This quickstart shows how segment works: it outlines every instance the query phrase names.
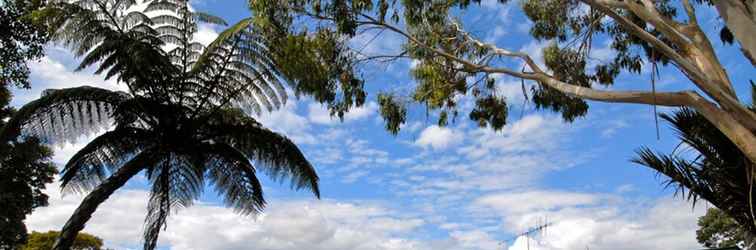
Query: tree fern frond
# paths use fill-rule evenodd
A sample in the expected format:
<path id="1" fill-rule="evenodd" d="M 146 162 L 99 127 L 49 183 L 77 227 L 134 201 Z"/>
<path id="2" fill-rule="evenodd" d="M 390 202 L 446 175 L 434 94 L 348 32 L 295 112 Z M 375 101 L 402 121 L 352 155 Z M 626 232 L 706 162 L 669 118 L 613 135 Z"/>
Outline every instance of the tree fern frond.
<path id="1" fill-rule="evenodd" d="M 286 101 L 285 99 L 286 95 L 283 86 L 275 76 L 269 75 L 245 63 L 234 62 L 229 65 L 232 69 L 231 72 L 235 72 L 238 75 L 250 75 L 254 77 L 246 78 L 243 84 L 250 86 L 250 88 L 256 88 L 262 90 L 276 109 L 281 107 Z M 240 98 L 245 98 L 245 96 L 240 96 Z"/>
<path id="2" fill-rule="evenodd" d="M 154 29 L 157 31 L 158 35 L 170 35 L 178 37 L 182 37 L 184 35 L 184 31 L 182 29 L 172 26 L 161 26 Z"/>
<path id="3" fill-rule="evenodd" d="M 158 15 L 151 18 L 151 23 L 152 21 L 153 25 L 160 26 L 167 25 L 172 26 L 178 28 L 183 28 L 184 22 L 184 20 L 180 18 L 175 15 L 167 14 L 163 14 L 165 15 Z"/>
<path id="4" fill-rule="evenodd" d="M 220 17 L 206 13 L 202 12 L 198 12 L 196 11 L 192 13 L 195 20 L 207 23 L 219 25 L 228 25 L 226 21 Z"/>
<path id="5" fill-rule="evenodd" d="M 245 74 L 235 70 L 229 70 L 226 74 L 239 80 L 238 86 L 235 92 L 229 94 L 236 94 L 238 98 L 233 98 L 238 101 L 243 100 L 247 102 L 256 101 L 260 107 L 265 107 L 268 112 L 281 107 L 281 103 L 271 87 L 261 78 L 251 78 Z M 260 115 L 259 111 L 256 115 Z"/>
<path id="6" fill-rule="evenodd" d="M 2 130 L 3 139 L 8 135 L 21 133 L 37 136 L 48 142 L 55 144 L 75 141 L 81 136 L 90 134 L 112 125 L 112 109 L 128 97 L 126 93 L 91 87 L 79 87 L 57 90 L 46 90 L 41 98 L 24 105 L 8 122 Z M 74 128 L 74 120 L 79 120 L 84 122 Z M 80 119 L 75 119 L 71 110 L 75 113 Z"/>
<path id="7" fill-rule="evenodd" d="M 167 44 L 181 44 L 185 41 L 179 36 L 178 36 L 171 34 L 162 34 L 164 35 L 159 35 L 158 38 L 159 39 L 163 42 Z"/>
<path id="8" fill-rule="evenodd" d="M 204 67 L 207 62 L 211 56 L 217 52 L 218 48 L 225 46 L 228 42 L 236 37 L 243 31 L 247 29 L 252 25 L 253 19 L 247 18 L 240 21 L 222 32 L 218 36 L 206 49 L 204 54 L 198 61 L 196 65 L 194 71 L 199 70 L 198 68 Z"/>
<path id="9" fill-rule="evenodd" d="M 172 209 L 191 206 L 194 200 L 198 198 L 204 186 L 203 174 L 205 169 L 201 162 L 197 161 L 195 156 L 188 156 L 171 152 L 165 152 L 163 156 L 163 160 L 152 166 L 153 170 L 151 179 L 152 185 L 150 200 L 148 204 L 148 214 L 145 220 L 144 245 L 144 249 L 155 249 L 160 229 L 165 225 L 166 219 Z"/>
<path id="10" fill-rule="evenodd" d="M 290 140 L 284 136 L 264 128 L 253 119 L 237 113 L 241 111 L 227 110 L 221 116 L 236 117 L 237 121 L 228 121 L 229 118 L 222 119 L 216 118 L 211 120 L 208 129 L 217 129 L 227 132 L 218 139 L 237 149 L 249 158 L 254 160 L 256 166 L 275 180 L 291 179 L 292 188 L 299 189 L 307 189 L 312 191 L 318 198 L 320 194 L 318 187 L 318 177 L 313 166 L 307 160 L 297 146 Z"/>
<path id="11" fill-rule="evenodd" d="M 107 170 L 113 172 L 124 164 L 141 151 L 149 141 L 150 137 L 146 131 L 137 128 L 121 127 L 99 136 L 94 139 L 72 156 L 61 172 L 61 186 L 64 192 L 82 193 L 91 190 L 104 180 L 107 176 Z"/>
<path id="12" fill-rule="evenodd" d="M 254 214 L 261 212 L 265 205 L 265 201 L 263 195 L 262 185 L 255 174 L 255 170 L 245 155 L 229 145 L 222 143 L 203 146 L 203 151 L 208 155 L 207 159 L 208 177 L 218 193 L 223 197 L 226 205 L 233 208 L 235 211 L 245 215 Z"/>
<path id="13" fill-rule="evenodd" d="M 132 11 L 127 14 L 120 20 L 120 24 L 125 30 L 129 30 L 138 25 L 141 24 L 153 25 L 153 22 L 151 18 L 146 15 L 142 12 L 138 11 Z"/>
<path id="14" fill-rule="evenodd" d="M 144 12 L 149 13 L 147 12 L 162 11 L 166 11 L 175 12 L 179 10 L 182 6 L 179 4 L 175 2 L 171 1 L 153 1 L 147 5 L 143 11 Z"/>
<path id="15" fill-rule="evenodd" d="M 121 11 L 125 11 L 137 4 L 137 1 L 135 0 L 118 0 L 112 5 L 111 12 Z"/>

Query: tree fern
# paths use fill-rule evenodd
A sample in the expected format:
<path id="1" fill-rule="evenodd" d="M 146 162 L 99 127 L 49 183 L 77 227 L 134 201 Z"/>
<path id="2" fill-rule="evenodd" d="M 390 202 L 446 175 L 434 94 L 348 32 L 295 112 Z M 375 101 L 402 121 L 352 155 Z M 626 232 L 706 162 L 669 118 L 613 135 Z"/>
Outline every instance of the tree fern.
<path id="1" fill-rule="evenodd" d="M 62 170 L 62 184 L 65 192 L 90 192 L 63 229 L 55 249 L 66 249 L 100 203 L 135 175 L 143 172 L 150 182 L 151 189 L 144 231 L 144 249 L 155 249 L 160 232 L 170 214 L 190 205 L 203 193 L 206 184 L 213 185 L 226 204 L 242 214 L 256 214 L 265 207 L 262 186 L 257 177 L 258 170 L 277 180 L 290 179 L 292 188 L 310 190 L 319 198 L 318 177 L 314 168 L 291 140 L 265 128 L 250 116 L 281 107 L 286 101 L 285 78 L 277 69 L 260 37 L 250 28 L 251 20 L 245 19 L 231 26 L 206 47 L 194 39 L 199 23 L 226 25 L 223 19 L 205 13 L 193 12 L 184 0 L 146 0 L 143 6 L 132 0 L 81 0 L 77 1 L 55 1 L 36 15 L 53 27 L 56 40 L 65 45 L 82 58 L 78 69 L 96 66 L 96 73 L 115 78 L 129 88 L 127 93 L 87 87 L 47 91 L 40 99 L 26 105 L 8 122 L 15 125 L 1 134 L 24 133 L 38 136 L 53 144 L 70 142 L 105 129 L 109 131 L 96 137 L 72 157 Z"/>

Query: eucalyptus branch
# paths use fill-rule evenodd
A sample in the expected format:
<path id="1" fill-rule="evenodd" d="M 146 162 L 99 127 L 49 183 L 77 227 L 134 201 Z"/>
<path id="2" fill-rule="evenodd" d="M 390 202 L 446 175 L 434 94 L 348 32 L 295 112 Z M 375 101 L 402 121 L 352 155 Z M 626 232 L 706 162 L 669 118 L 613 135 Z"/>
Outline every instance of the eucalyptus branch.
<path id="1" fill-rule="evenodd" d="M 683 0 L 683 5 L 686 11 L 688 17 L 688 21 L 689 25 L 698 25 L 697 18 L 696 16 L 694 7 L 692 5 L 689 0 Z"/>

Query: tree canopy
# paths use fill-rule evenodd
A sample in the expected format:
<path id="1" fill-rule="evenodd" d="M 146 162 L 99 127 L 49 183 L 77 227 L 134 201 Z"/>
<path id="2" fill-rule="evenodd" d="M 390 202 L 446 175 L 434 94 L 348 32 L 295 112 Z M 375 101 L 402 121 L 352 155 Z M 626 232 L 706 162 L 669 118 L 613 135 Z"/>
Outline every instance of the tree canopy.
<path id="1" fill-rule="evenodd" d="M 28 80 L 29 73 L 29 69 L 27 65 L 27 60 L 37 59 L 43 55 L 43 47 L 47 40 L 46 30 L 38 25 L 33 23 L 29 14 L 34 10 L 39 8 L 43 1 L 39 0 L 0 0 L 0 83 L 4 86 L 13 86 L 29 88 L 30 84 Z"/>
<path id="2" fill-rule="evenodd" d="M 46 206 L 48 197 L 42 192 L 47 184 L 51 182 L 56 171 L 50 160 L 52 154 L 51 150 L 43 145 L 38 138 L 22 136 L 18 134 L 11 134 L 0 140 L 0 196 L 0 230 L 0 249 L 10 249 L 25 242 L 27 238 L 27 230 L 24 224 L 25 217 L 38 207 Z M 15 87 L 29 88 L 27 61 L 35 59 L 42 55 L 42 47 L 46 41 L 45 29 L 33 23 L 27 15 L 40 6 L 38 1 L 3 0 L 0 3 L 0 129 L 6 125 L 6 121 L 15 113 L 15 109 L 9 106 L 12 96 L 10 90 Z"/>
<path id="3" fill-rule="evenodd" d="M 745 241 L 746 233 L 744 228 L 720 209 L 714 208 L 709 208 L 704 216 L 699 217 L 697 224 L 698 224 L 699 228 L 696 232 L 696 237 L 697 241 L 706 247 L 711 248 L 717 248 L 734 247 Z"/>
<path id="4" fill-rule="evenodd" d="M 47 250 L 52 249 L 55 241 L 61 232 L 56 231 L 49 231 L 45 233 L 39 232 L 33 232 L 30 234 L 28 242 L 19 249 L 21 250 Z M 103 246 L 103 241 L 98 237 L 81 231 L 76 237 L 71 250 L 100 250 Z"/>

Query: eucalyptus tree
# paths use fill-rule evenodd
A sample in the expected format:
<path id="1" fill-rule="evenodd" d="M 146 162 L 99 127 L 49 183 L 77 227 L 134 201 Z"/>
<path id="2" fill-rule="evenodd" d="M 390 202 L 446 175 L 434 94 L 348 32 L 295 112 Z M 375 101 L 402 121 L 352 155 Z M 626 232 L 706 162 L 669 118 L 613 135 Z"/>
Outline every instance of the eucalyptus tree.
<path id="1" fill-rule="evenodd" d="M 85 86 L 65 89 L 46 90 L 40 98 L 27 104 L 16 113 L 1 134 L 23 134 L 37 136 L 52 144 L 71 142 L 83 136 L 106 130 L 73 155 L 61 171 L 63 192 L 89 192 L 62 229 L 54 249 L 69 249 L 76 236 L 100 204 L 130 179 L 143 172 L 151 186 L 144 232 L 144 249 L 154 249 L 161 229 L 172 211 L 192 205 L 207 184 L 213 185 L 228 206 L 245 215 L 261 212 L 265 205 L 262 186 L 256 174 L 258 169 L 277 180 L 290 179 L 293 188 L 310 190 L 319 198 L 318 177 L 314 169 L 294 143 L 286 137 L 265 128 L 250 116 L 280 107 L 287 98 L 284 86 L 287 81 L 276 69 L 267 54 L 268 49 L 250 28 L 251 19 L 241 20 L 224 31 L 207 47 L 193 40 L 200 22 L 225 25 L 222 19 L 208 14 L 192 11 L 185 0 L 149 0 L 139 3 L 134 0 L 77 0 L 73 1 L 54 1 L 34 15 L 51 28 L 52 38 L 70 49 L 82 59 L 78 69 L 93 67 L 108 78 L 115 78 L 129 90 L 124 92 Z"/>
<path id="2" fill-rule="evenodd" d="M 754 175 L 753 168 L 755 163 L 749 160 L 738 147 L 701 114 L 691 109 L 683 108 L 669 115 L 665 114 L 660 115 L 663 119 L 669 122 L 676 131 L 681 141 L 680 145 L 670 154 L 655 153 L 647 148 L 641 148 L 634 162 L 650 168 L 667 177 L 666 185 L 676 187 L 676 194 L 682 195 L 695 203 L 699 199 L 704 199 L 719 209 L 722 216 L 715 214 L 706 219 L 699 219 L 699 224 L 704 224 L 699 232 L 699 241 L 711 248 L 717 240 L 716 233 L 733 234 L 728 236 L 744 240 L 744 249 L 756 249 L 756 210 L 752 204 L 756 196 L 753 185 Z M 727 218 L 722 221 L 733 220 L 738 224 L 737 230 L 729 230 L 729 232 L 717 232 L 718 227 L 733 228 L 718 221 L 717 216 Z M 756 86 L 752 86 L 753 100 L 756 104 Z M 731 239 L 727 242 L 737 242 L 737 240 Z M 752 103 L 751 110 L 756 110 Z"/>
<path id="3" fill-rule="evenodd" d="M 500 0 L 493 4 L 518 4 L 532 23 L 529 32 L 533 40 L 547 42 L 543 51 L 543 64 L 537 64 L 536 55 L 504 48 L 480 39 L 472 31 L 481 28 L 464 21 L 460 13 L 470 13 L 479 0 L 451 0 L 433 1 L 411 0 L 250 0 L 249 4 L 256 18 L 256 26 L 270 44 L 276 44 L 271 52 L 281 71 L 307 82 L 308 72 L 344 72 L 348 76 L 359 76 L 361 68 L 392 60 L 412 60 L 413 64 L 407 71 L 415 81 L 408 88 L 379 94 L 380 111 L 390 132 L 397 133 L 406 121 L 409 104 L 420 104 L 435 114 L 441 126 L 460 113 L 459 100 L 474 100 L 473 109 L 463 110 L 474 123 L 497 130 L 507 123 L 508 103 L 498 90 L 495 78 L 503 76 L 521 80 L 524 99 L 539 108 L 560 113 L 567 122 L 588 114 L 589 100 L 610 103 L 642 104 L 654 106 L 683 107 L 695 112 L 697 121 L 706 123 L 706 133 L 717 134 L 717 149 L 703 148 L 701 154 L 713 161 L 725 161 L 733 180 L 719 176 L 706 179 L 703 183 L 717 190 L 713 195 L 707 189 L 691 188 L 690 192 L 714 203 L 742 223 L 753 224 L 753 204 L 749 196 L 756 178 L 756 113 L 741 102 L 736 87 L 747 83 L 733 82 L 718 53 L 704 28 L 712 22 L 700 20 L 695 10 L 715 6 L 726 25 L 719 31 L 719 38 L 726 43 L 738 41 L 745 57 L 741 59 L 746 68 L 754 65 L 753 53 L 756 49 L 751 33 L 756 29 L 753 0 L 681 0 L 524 0 L 516 1 Z M 654 78 L 662 67 L 679 70 L 686 79 L 675 91 L 657 91 Z M 400 38 L 400 44 L 390 51 L 367 54 L 360 48 L 366 45 L 351 46 L 362 39 L 381 40 L 390 34 Z M 362 79 L 334 74 L 330 81 L 342 84 L 322 84 L 315 87 L 334 93 L 346 86 L 353 92 L 360 93 L 362 85 L 348 84 Z M 637 90 L 622 90 L 606 88 L 621 80 L 620 75 L 636 75 L 650 73 L 650 82 L 631 85 Z M 593 45 L 606 41 L 611 56 L 601 60 L 592 57 Z M 332 113 L 360 103 L 334 100 Z M 680 175 L 675 171 L 659 171 L 677 182 Z M 716 157 L 720 150 L 735 158 Z M 525 81 L 533 81 L 532 87 L 526 88 Z M 652 70 L 643 72 L 644 65 Z M 710 164 L 698 162 L 692 165 Z"/>
<path id="4" fill-rule="evenodd" d="M 536 107 L 561 113 L 565 120 L 571 121 L 586 114 L 589 106 L 586 100 L 614 103 L 627 103 L 691 108 L 699 112 L 738 147 L 750 161 L 756 162 L 756 114 L 741 104 L 730 77 L 702 26 L 706 24 L 696 16 L 696 10 L 711 4 L 719 5 L 723 19 L 737 17 L 724 9 L 738 5 L 737 11 L 748 13 L 753 4 L 752 0 L 738 1 L 566 0 L 523 0 L 518 2 L 524 12 L 533 23 L 530 32 L 533 39 L 551 42 L 543 51 L 545 65 L 539 65 L 530 53 L 506 49 L 480 39 L 470 32 L 471 24 L 466 25 L 457 15 L 481 0 L 450 0 L 446 1 L 390 0 L 250 0 L 257 26 L 271 44 L 277 44 L 272 54 L 286 64 L 280 65 L 281 72 L 290 72 L 305 80 L 315 61 L 328 66 L 323 72 L 347 72 L 347 76 L 358 76 L 360 66 L 366 63 L 396 59 L 411 59 L 417 63 L 408 70 L 417 83 L 407 95 L 394 93 L 380 94 L 379 99 L 387 128 L 395 134 L 406 120 L 408 103 L 419 103 L 438 113 L 439 123 L 444 125 L 450 117 L 460 112 L 456 103 L 462 95 L 475 99 L 475 106 L 467 116 L 481 125 L 499 129 L 506 124 L 507 102 L 496 90 L 495 77 L 502 75 L 537 83 L 529 90 L 522 90 Z M 653 80 L 631 91 L 593 88 L 613 85 L 621 73 L 640 74 L 645 62 L 655 65 L 678 69 L 686 78 L 687 86 L 674 91 L 655 91 Z M 374 35 L 380 40 L 389 34 L 403 38 L 401 45 L 387 54 L 367 55 L 349 47 L 351 41 Z M 732 43 L 736 37 L 744 51 L 753 51 L 752 44 L 742 31 L 756 28 L 743 20 L 735 30 L 723 29 L 720 37 Z M 612 54 L 607 60 L 592 60 L 591 47 L 602 40 L 608 41 Z M 339 74 L 333 74 L 331 80 L 342 84 L 320 85 L 323 89 L 337 91 L 355 79 L 348 77 L 343 82 Z M 345 105 L 334 105 L 336 113 Z M 741 2 L 745 4 L 722 4 L 722 2 Z M 336 104 L 353 104 L 336 100 Z M 512 1 L 499 0 L 501 5 Z"/>

